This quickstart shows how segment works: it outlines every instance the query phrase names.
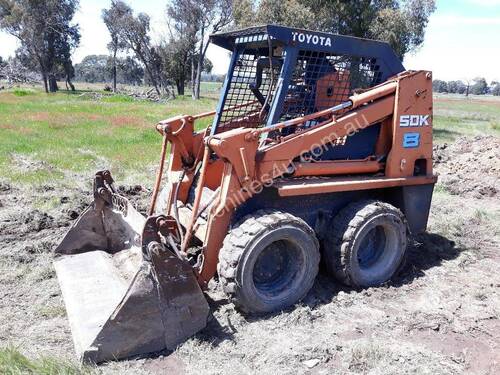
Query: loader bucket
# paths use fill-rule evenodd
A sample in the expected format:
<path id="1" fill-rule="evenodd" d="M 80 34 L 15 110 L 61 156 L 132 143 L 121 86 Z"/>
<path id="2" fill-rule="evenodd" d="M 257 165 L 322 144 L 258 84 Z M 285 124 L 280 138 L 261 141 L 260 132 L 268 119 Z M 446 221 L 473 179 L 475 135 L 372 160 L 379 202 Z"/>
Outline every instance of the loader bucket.
<path id="1" fill-rule="evenodd" d="M 150 234 L 154 217 L 147 220 L 135 210 L 128 200 L 107 188 L 99 192 L 94 182 L 95 202 L 87 208 L 70 229 L 56 250 L 55 268 L 65 303 L 76 352 L 82 361 L 96 363 L 168 349 L 172 349 L 189 337 L 205 327 L 209 308 L 190 265 L 179 258 L 159 241 L 152 241 L 150 235 L 143 236 L 148 226 Z M 110 199 L 99 199 L 99 194 Z"/>

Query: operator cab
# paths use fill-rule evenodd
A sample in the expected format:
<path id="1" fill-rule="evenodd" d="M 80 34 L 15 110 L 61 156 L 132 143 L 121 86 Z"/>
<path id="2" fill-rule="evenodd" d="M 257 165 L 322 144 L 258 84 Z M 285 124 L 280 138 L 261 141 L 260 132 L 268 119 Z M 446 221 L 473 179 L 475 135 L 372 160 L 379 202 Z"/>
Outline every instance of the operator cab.
<path id="1" fill-rule="evenodd" d="M 272 25 L 267 25 L 211 35 L 211 42 L 233 52 L 211 131 L 214 134 L 241 127 L 263 127 L 303 116 L 335 106 L 344 102 L 356 91 L 372 87 L 403 71 L 404 67 L 389 45 L 384 42 Z M 340 147 L 328 147 L 321 154 L 321 160 L 350 159 L 361 159 L 373 154 L 380 129 L 380 124 L 359 131 L 348 139 L 338 140 L 335 145 Z M 297 131 L 297 127 L 289 127 L 277 133 L 269 134 L 270 138 L 283 137 Z M 300 127 L 310 127 L 322 122 L 321 118 L 306 123 Z"/>

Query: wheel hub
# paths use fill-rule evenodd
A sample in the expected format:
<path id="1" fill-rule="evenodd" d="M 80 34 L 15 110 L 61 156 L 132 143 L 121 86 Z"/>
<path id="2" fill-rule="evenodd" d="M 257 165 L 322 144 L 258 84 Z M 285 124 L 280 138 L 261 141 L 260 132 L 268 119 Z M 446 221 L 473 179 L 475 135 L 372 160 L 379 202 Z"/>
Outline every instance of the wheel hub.
<path id="1" fill-rule="evenodd" d="M 376 263 L 383 253 L 385 249 L 386 237 L 384 228 L 379 225 L 371 229 L 364 237 L 359 247 L 357 255 L 360 268 L 366 269 Z"/>

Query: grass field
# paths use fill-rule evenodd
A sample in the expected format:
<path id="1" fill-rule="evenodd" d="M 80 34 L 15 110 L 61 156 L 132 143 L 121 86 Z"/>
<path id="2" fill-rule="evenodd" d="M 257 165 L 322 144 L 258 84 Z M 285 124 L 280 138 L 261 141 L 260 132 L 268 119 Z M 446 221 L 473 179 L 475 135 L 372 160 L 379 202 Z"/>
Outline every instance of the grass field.
<path id="1" fill-rule="evenodd" d="M 58 179 L 62 180 L 67 176 L 67 172 L 80 172 L 103 167 L 107 164 L 120 176 L 126 171 L 138 171 L 157 160 L 161 139 L 153 126 L 160 120 L 180 114 L 194 114 L 215 108 L 216 100 L 212 98 L 204 98 L 196 102 L 188 97 L 179 97 L 165 104 L 152 103 L 147 101 L 136 101 L 127 96 L 105 96 L 97 100 L 83 92 L 68 93 L 64 92 L 48 95 L 38 90 L 24 89 L 17 89 L 0 93 L 0 175 L 11 180 L 37 184 L 49 180 Z M 206 126 L 211 119 L 203 119 L 197 125 Z"/>
<path id="2" fill-rule="evenodd" d="M 0 175 L 9 180 L 37 184 L 56 179 L 63 180 L 68 177 L 68 172 L 79 173 L 105 167 L 110 167 L 119 178 L 131 173 L 144 171 L 144 167 L 157 161 L 161 138 L 153 129 L 157 121 L 179 114 L 193 114 L 216 108 L 216 92 L 220 84 L 206 83 L 203 88 L 205 96 L 197 102 L 188 97 L 179 97 L 165 104 L 134 100 L 127 96 L 106 95 L 97 99 L 86 91 L 68 92 L 64 91 L 48 95 L 37 89 L 21 88 L 0 92 Z M 449 142 L 461 135 L 482 135 L 489 134 L 500 135 L 500 100 L 479 98 L 468 99 L 439 96 L 435 102 L 435 143 Z M 205 119 L 197 124 L 201 127 L 206 126 L 212 119 Z"/>
<path id="3" fill-rule="evenodd" d="M 456 95 L 436 95 L 434 102 L 434 141 L 440 143 L 453 141 L 459 136 L 464 135 L 468 136 L 485 135 L 500 135 L 500 97 L 482 96 L 472 96 L 468 98 Z"/>

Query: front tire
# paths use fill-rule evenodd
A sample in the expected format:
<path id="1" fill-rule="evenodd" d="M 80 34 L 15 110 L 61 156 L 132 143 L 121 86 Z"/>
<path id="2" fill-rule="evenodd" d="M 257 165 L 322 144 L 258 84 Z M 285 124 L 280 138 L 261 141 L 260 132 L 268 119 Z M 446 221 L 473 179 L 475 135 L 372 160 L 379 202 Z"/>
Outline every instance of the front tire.
<path id="1" fill-rule="evenodd" d="M 333 229 L 324 241 L 323 252 L 325 264 L 328 271 L 344 284 L 356 287 L 366 287 L 377 286 L 391 279 L 404 262 L 407 244 L 407 227 L 405 218 L 401 211 L 388 203 L 377 201 L 363 201 L 350 204 L 338 213 L 332 223 Z"/>
<path id="2" fill-rule="evenodd" d="M 318 272 L 320 256 L 319 245 L 313 230 L 302 220 L 290 214 L 277 211 L 268 211 L 262 210 L 246 217 L 235 226 L 226 237 L 219 255 L 219 279 L 225 292 L 239 309 L 248 313 L 265 313 L 282 310 L 294 304 L 303 298 L 311 288 Z"/>

